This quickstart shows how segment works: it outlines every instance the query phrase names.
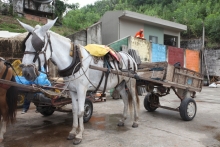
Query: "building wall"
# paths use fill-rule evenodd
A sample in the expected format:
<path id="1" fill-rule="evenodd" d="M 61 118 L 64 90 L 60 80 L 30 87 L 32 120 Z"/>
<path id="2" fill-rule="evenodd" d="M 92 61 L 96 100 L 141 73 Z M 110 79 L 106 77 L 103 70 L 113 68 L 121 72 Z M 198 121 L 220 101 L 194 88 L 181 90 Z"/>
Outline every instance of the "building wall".
<path id="1" fill-rule="evenodd" d="M 150 34 L 151 36 L 155 36 L 158 37 L 158 41 L 157 44 L 164 44 L 164 36 L 163 32 L 164 32 L 162 28 L 157 27 L 148 25 L 145 25 L 144 30 L 145 34 L 144 32 L 145 38 L 149 41 L 150 41 L 149 38 Z"/>
<path id="2" fill-rule="evenodd" d="M 91 26 L 87 29 L 87 44 L 102 44 L 102 35 L 101 37 L 102 23 L 100 22 L 98 23 L 97 23 Z"/>
<path id="3" fill-rule="evenodd" d="M 135 36 L 136 32 L 138 32 L 141 28 L 144 29 L 144 25 L 141 23 L 140 23 L 133 21 L 125 19 L 120 19 L 119 24 L 120 22 L 119 29 L 119 38 L 123 38 L 127 36 Z"/>
<path id="4" fill-rule="evenodd" d="M 185 52 L 185 67 L 194 71 L 200 72 L 200 53 L 199 51 L 186 49 Z"/>
<path id="5" fill-rule="evenodd" d="M 102 42 L 105 46 L 106 45 L 119 39 L 120 39 L 119 36 L 119 20 L 118 15 L 119 17 L 119 12 L 117 11 L 112 11 L 114 12 L 109 13 L 111 12 L 106 12 L 101 19 L 102 25 Z"/>
<path id="6" fill-rule="evenodd" d="M 152 49 L 151 53 L 152 51 L 151 56 L 151 62 L 162 62 L 167 61 L 167 49 L 165 45 L 158 44 L 152 43 L 151 47 L 152 45 L 151 51 Z"/>
<path id="7" fill-rule="evenodd" d="M 178 62 L 180 62 L 182 68 L 183 66 L 184 68 L 184 49 L 170 46 L 167 46 L 168 58 L 168 63 L 173 65 Z"/>
<path id="8" fill-rule="evenodd" d="M 166 35 L 174 36 L 178 38 L 177 41 L 177 47 L 180 47 L 180 32 L 172 31 L 174 30 L 164 29 L 163 32 L 164 30 L 163 34 Z"/>
<path id="9" fill-rule="evenodd" d="M 151 60 L 151 43 L 149 41 L 141 39 L 131 36 L 129 37 L 128 38 L 128 49 L 132 49 L 137 50 L 138 53 L 140 57 L 140 60 L 143 62 L 150 62 Z"/>
<path id="10" fill-rule="evenodd" d="M 86 30 L 82 30 L 82 31 L 77 32 L 71 35 L 67 36 L 67 38 L 71 39 L 71 41 L 77 44 L 83 45 L 83 46 L 87 45 L 87 31 Z"/>

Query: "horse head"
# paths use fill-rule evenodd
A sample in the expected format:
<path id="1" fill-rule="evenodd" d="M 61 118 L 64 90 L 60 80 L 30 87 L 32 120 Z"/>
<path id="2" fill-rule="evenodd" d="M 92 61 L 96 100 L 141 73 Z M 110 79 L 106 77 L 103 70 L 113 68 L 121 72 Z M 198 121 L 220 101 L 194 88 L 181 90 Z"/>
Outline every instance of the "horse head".
<path id="1" fill-rule="evenodd" d="M 30 35 L 28 35 L 25 44 L 26 48 L 25 49 L 24 55 L 22 60 L 22 64 L 20 66 L 22 69 L 22 73 L 25 78 L 30 81 L 34 81 L 39 74 L 38 75 L 38 70 L 40 70 L 42 65 L 44 65 L 49 58 L 53 51 L 47 50 L 47 45 L 50 40 L 47 32 L 55 23 L 57 19 L 58 18 L 55 19 L 47 22 L 44 26 L 36 25 L 35 28 L 27 24 L 23 23 L 18 20 L 22 27 L 29 32 Z"/>

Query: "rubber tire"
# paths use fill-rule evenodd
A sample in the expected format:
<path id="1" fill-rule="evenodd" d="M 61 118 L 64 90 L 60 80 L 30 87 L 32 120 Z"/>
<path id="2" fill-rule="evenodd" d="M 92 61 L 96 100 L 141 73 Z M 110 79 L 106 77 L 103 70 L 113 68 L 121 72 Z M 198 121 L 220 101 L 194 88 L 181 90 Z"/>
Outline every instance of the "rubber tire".
<path id="1" fill-rule="evenodd" d="M 45 106 L 43 107 L 39 109 L 38 108 L 37 106 L 37 110 L 44 116 L 49 116 L 53 114 L 55 110 L 55 107 L 49 106 Z"/>
<path id="2" fill-rule="evenodd" d="M 84 107 L 84 111 L 83 122 L 86 123 L 89 121 L 93 113 L 93 104 L 91 100 L 87 98 L 86 98 Z"/>
<path id="3" fill-rule="evenodd" d="M 150 104 L 149 100 L 150 96 L 153 96 L 151 95 L 153 94 L 149 93 L 145 96 L 144 101 L 144 105 L 145 109 L 149 112 L 151 112 L 155 111 L 158 107 L 151 107 Z"/>
<path id="4" fill-rule="evenodd" d="M 179 108 L 180 115 L 182 119 L 186 121 L 190 121 L 195 117 L 197 109 L 196 103 L 194 99 L 190 98 L 184 98 L 181 103 L 180 107 Z M 189 104 L 194 106 L 195 109 L 194 112 L 193 116 L 189 116 L 187 110 L 187 109 L 189 105 Z"/>

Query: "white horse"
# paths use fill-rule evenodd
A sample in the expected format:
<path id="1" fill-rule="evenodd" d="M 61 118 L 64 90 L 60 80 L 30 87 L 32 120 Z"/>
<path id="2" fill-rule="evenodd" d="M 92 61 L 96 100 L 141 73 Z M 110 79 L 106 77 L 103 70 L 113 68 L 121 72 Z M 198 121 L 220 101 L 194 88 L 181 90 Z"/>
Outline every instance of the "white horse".
<path id="1" fill-rule="evenodd" d="M 71 48 L 71 40 L 55 33 L 49 30 L 54 24 L 56 19 L 49 22 L 42 27 L 38 25 L 34 28 L 28 25 L 23 23 L 18 20 L 21 25 L 31 34 L 27 39 L 25 43 L 26 47 L 21 66 L 23 75 L 27 80 L 34 80 L 37 76 L 36 69 L 45 64 L 48 59 L 52 59 L 56 63 L 60 73 L 64 78 L 66 86 L 68 86 L 72 100 L 73 124 L 72 128 L 67 139 L 73 139 L 73 144 L 79 144 L 82 140 L 82 136 L 84 129 L 83 121 L 84 109 L 84 105 L 87 91 L 95 90 L 99 84 L 103 72 L 98 70 L 90 69 L 89 66 L 92 65 L 100 67 L 103 67 L 103 60 L 99 60 L 97 64 L 94 63 L 94 58 L 87 51 L 83 46 L 78 45 L 78 54 L 77 51 L 74 53 L 78 55 L 80 63 L 75 65 L 71 67 L 73 57 L 70 56 Z M 124 103 L 124 107 L 123 116 L 118 125 L 123 127 L 124 122 L 127 117 L 128 106 L 134 105 L 133 106 L 134 115 L 133 119 L 134 119 L 132 127 L 138 127 L 138 114 L 139 100 L 136 91 L 136 79 L 123 76 L 118 76 L 114 74 L 110 73 L 107 82 L 106 90 L 112 89 L 116 86 L 122 98 Z M 132 70 L 137 69 L 137 66 L 133 58 L 126 53 L 120 51 L 120 56 L 122 57 L 123 65 L 123 69 L 127 69 Z M 99 90 L 103 90 L 105 86 L 105 77 L 104 75 L 103 80 L 99 87 Z M 128 100 L 129 94 L 132 98 L 130 105 Z M 129 92 L 126 91 L 125 86 L 129 89 Z M 113 65 L 112 60 L 110 65 L 114 66 Z M 76 67 L 80 67 L 78 71 Z M 76 51 L 76 45 L 74 48 Z M 130 64 L 128 63 L 130 60 Z M 118 86 L 118 82 L 120 83 Z"/>

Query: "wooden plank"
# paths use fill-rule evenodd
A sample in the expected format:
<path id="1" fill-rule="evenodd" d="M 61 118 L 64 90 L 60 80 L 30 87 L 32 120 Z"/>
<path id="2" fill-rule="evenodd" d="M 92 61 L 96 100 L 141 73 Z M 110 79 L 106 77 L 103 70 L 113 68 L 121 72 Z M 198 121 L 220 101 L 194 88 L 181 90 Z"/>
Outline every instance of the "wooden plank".
<path id="1" fill-rule="evenodd" d="M 19 84 L 15 82 L 10 81 L 8 80 L 0 79 L 0 83 L 5 84 L 11 86 L 19 87 L 18 88 L 19 90 L 29 92 L 37 92 L 38 91 L 39 93 L 40 89 L 39 88 L 27 85 Z"/>
<path id="2" fill-rule="evenodd" d="M 167 67 L 168 65 L 168 63 L 166 62 L 152 62 L 154 63 L 148 62 L 143 62 L 145 63 L 141 63 L 138 67 L 139 69 L 143 68 L 147 68 L 160 67 Z"/>
<path id="3" fill-rule="evenodd" d="M 166 87 L 173 87 L 183 89 L 188 89 L 190 91 L 198 91 L 200 92 L 202 88 L 197 88 L 190 86 L 186 85 L 182 85 L 174 82 L 168 81 L 162 81 L 156 80 L 149 78 L 148 78 L 138 75 L 127 72 L 123 72 L 115 70 L 110 70 L 110 73 L 116 74 L 129 77 L 134 78 L 140 78 L 138 79 L 143 80 L 154 83 L 156 85 L 164 85 Z M 101 71 L 106 72 L 109 70 L 106 68 L 99 67 L 91 65 L 88 67 L 95 70 L 99 70 Z"/>
<path id="4" fill-rule="evenodd" d="M 179 72 L 175 72 L 175 74 L 178 74 L 186 76 L 191 77 L 195 79 L 203 80 L 204 79 L 196 76 L 194 76 L 187 74 Z"/>
<path id="5" fill-rule="evenodd" d="M 154 79 L 157 79 L 164 80 L 165 70 L 161 71 L 151 71 L 137 72 L 138 75 L 142 77 Z"/>

